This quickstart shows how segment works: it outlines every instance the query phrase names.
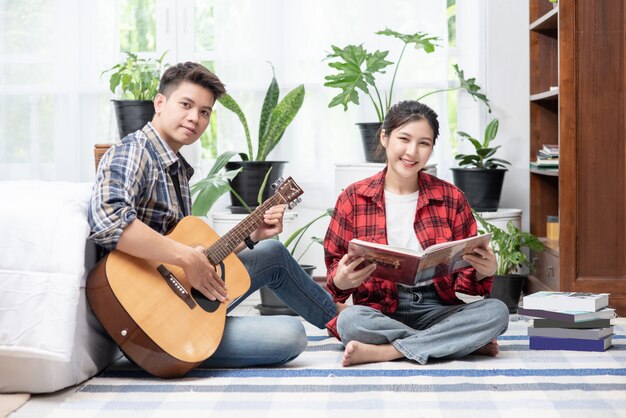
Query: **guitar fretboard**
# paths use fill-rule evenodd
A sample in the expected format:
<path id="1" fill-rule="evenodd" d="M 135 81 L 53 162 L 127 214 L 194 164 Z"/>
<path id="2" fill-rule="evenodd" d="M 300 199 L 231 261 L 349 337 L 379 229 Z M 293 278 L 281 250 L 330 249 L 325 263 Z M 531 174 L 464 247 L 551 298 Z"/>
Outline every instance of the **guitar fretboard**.
<path id="1" fill-rule="evenodd" d="M 217 265 L 225 258 L 248 236 L 262 224 L 264 212 L 271 207 L 282 203 L 286 203 L 285 199 L 278 192 L 264 202 L 238 224 L 219 239 L 215 243 L 205 250 L 205 254 L 213 265 Z"/>

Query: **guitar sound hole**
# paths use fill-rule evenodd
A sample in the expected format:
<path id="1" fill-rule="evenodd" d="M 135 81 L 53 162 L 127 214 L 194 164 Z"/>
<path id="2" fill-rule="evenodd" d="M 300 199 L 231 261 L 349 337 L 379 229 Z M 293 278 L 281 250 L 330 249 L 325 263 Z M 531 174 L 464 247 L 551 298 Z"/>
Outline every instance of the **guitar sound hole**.
<path id="1" fill-rule="evenodd" d="M 191 294 L 195 301 L 201 308 L 207 312 L 211 313 L 216 311 L 219 307 L 221 303 L 218 300 L 212 301 L 207 298 L 200 292 L 197 289 L 193 288 L 191 290 Z M 225 265 L 221 261 L 219 267 L 217 271 L 220 272 L 221 279 L 226 283 L 225 274 Z"/>

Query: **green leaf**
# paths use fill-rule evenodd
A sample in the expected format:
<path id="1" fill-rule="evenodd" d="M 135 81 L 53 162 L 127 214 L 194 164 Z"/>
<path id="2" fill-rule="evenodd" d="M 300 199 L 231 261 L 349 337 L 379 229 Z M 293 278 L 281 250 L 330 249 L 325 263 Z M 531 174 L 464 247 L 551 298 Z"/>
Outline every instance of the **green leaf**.
<path id="1" fill-rule="evenodd" d="M 282 136 L 287 127 L 295 117 L 303 103 L 305 92 L 304 85 L 300 85 L 288 93 L 278 104 L 272 112 L 266 134 L 259 142 L 258 146 L 257 161 L 264 161 L 269 153 L 272 151 Z"/>
<path id="2" fill-rule="evenodd" d="M 241 170 L 242 169 L 228 171 L 224 173 L 209 174 L 206 178 L 191 186 L 191 192 L 192 196 L 196 195 L 192 208 L 192 214 L 196 216 L 206 216 L 213 204 L 225 193 L 230 190 L 229 181 L 233 179 Z"/>
<path id="3" fill-rule="evenodd" d="M 465 80 L 463 70 L 460 69 L 456 63 L 453 67 L 458 78 L 460 83 L 460 88 L 464 89 L 469 94 L 473 97 L 475 101 L 480 100 L 488 107 L 489 113 L 491 113 L 491 109 L 489 101 L 485 95 L 481 93 L 479 93 L 480 87 L 475 84 L 475 79 L 473 78 Z"/>
<path id="4" fill-rule="evenodd" d="M 499 162 L 499 163 L 511 165 L 511 163 L 509 161 L 497 158 L 492 158 L 491 161 Z"/>
<path id="5" fill-rule="evenodd" d="M 272 71 L 273 75 L 272 79 L 265 96 L 260 118 L 258 136 L 259 141 L 264 137 L 267 131 L 271 114 L 278 102 L 279 96 L 279 87 L 276 79 L 273 64 L 272 66 Z"/>
<path id="6" fill-rule="evenodd" d="M 140 58 L 135 54 L 126 51 L 126 60 L 102 72 L 101 76 L 107 73 L 111 73 L 109 81 L 109 85 L 112 92 L 122 99 L 139 100 L 152 100 L 158 92 L 159 81 L 162 69 L 168 66 L 162 63 L 167 52 L 166 50 L 159 59 L 146 59 Z"/>
<path id="7" fill-rule="evenodd" d="M 476 150 L 478 150 L 482 148 L 482 146 L 479 141 L 474 138 L 466 133 L 461 131 L 460 131 L 456 133 L 458 134 L 458 135 L 468 140 L 473 145 Z"/>
<path id="8" fill-rule="evenodd" d="M 389 51 L 377 51 L 370 53 L 364 49 L 362 45 L 349 45 L 343 48 L 332 45 L 333 52 L 327 55 L 326 59 L 337 59 L 338 61 L 329 63 L 328 66 L 338 71 L 336 74 L 332 74 L 325 77 L 327 81 L 324 85 L 333 88 L 338 88 L 342 90 L 339 94 L 332 98 L 329 107 L 340 105 L 346 110 L 349 103 L 359 104 L 359 94 L 358 89 L 369 95 L 368 84 L 375 87 L 375 73 L 384 73 L 383 69 L 393 63 L 385 60 Z"/>
<path id="9" fill-rule="evenodd" d="M 271 172 L 273 168 L 273 167 L 270 166 L 265 176 L 258 192 L 257 198 L 257 202 L 259 206 L 263 203 L 263 191 L 264 191 Z"/>
<path id="10" fill-rule="evenodd" d="M 284 244 L 287 249 L 293 242 L 293 246 L 290 251 L 291 255 L 294 255 L 299 242 L 307 230 L 315 223 L 321 219 L 328 216 L 332 216 L 333 212 L 333 208 L 329 208 L 321 214 L 298 229 L 291 234 L 287 239 Z M 323 243 L 323 239 L 312 237 L 312 240 L 316 242 Z M 308 248 L 307 247 L 300 257 L 301 258 L 304 254 Z"/>
<path id="11" fill-rule="evenodd" d="M 482 148 L 477 150 L 477 154 L 484 159 L 489 157 L 493 155 L 497 150 L 500 146 L 496 146 L 498 147 L 490 148 Z"/>
<path id="12" fill-rule="evenodd" d="M 533 271 L 533 262 L 527 258 L 523 251 L 523 248 L 530 248 L 536 251 L 541 251 L 544 247 L 542 243 L 533 235 L 527 232 L 521 232 L 510 220 L 507 224 L 506 231 L 487 222 L 476 212 L 472 210 L 475 218 L 482 227 L 482 232 L 488 232 L 493 234 L 492 239 L 492 246 L 498 258 L 498 265 L 496 274 L 504 275 L 513 273 L 519 267 L 525 266 Z"/>
<path id="13" fill-rule="evenodd" d="M 224 167 L 230 160 L 233 156 L 239 153 L 232 151 L 226 151 L 218 156 L 209 172 L 209 176 L 216 174 L 224 168 Z"/>
<path id="14" fill-rule="evenodd" d="M 249 130 L 247 121 L 245 116 L 239 105 L 237 103 L 230 95 L 226 93 L 218 99 L 219 103 L 223 105 L 227 109 L 231 111 L 237 115 L 243 126 L 246 138 L 248 149 L 248 155 L 251 156 L 253 155 L 252 144 Z"/>
<path id="15" fill-rule="evenodd" d="M 498 130 L 499 126 L 499 122 L 498 119 L 493 119 L 487 126 L 485 130 L 484 140 L 483 145 L 484 147 L 488 147 L 490 142 L 496 137 Z"/>
<path id="16" fill-rule="evenodd" d="M 429 34 L 421 32 L 417 32 L 413 34 L 403 34 L 392 30 L 388 28 L 384 30 L 376 32 L 376 34 L 381 35 L 394 37 L 401 40 L 406 44 L 410 44 L 414 45 L 415 49 L 423 49 L 426 53 L 433 53 L 438 45 L 433 42 L 440 41 L 442 40 L 438 37 L 434 36 L 430 36 Z"/>

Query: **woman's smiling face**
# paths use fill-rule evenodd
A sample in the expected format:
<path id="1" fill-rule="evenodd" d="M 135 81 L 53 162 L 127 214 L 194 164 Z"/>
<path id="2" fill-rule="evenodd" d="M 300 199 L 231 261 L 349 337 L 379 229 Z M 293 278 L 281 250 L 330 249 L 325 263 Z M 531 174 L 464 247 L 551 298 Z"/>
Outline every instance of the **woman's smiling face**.
<path id="1" fill-rule="evenodd" d="M 434 135 L 433 130 L 426 119 L 419 120 L 410 122 L 393 130 L 389 135 L 384 130 L 381 136 L 381 141 L 386 153 L 388 170 L 387 176 L 391 175 L 396 181 L 402 181 L 402 179 L 407 179 L 416 180 L 418 172 L 425 166 L 433 151 Z"/>

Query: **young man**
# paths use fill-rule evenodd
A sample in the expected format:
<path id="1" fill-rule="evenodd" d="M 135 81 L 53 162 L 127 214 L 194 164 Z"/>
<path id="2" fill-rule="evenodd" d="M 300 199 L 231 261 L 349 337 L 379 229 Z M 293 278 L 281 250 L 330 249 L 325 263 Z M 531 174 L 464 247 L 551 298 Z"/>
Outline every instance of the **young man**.
<path id="1" fill-rule="evenodd" d="M 249 250 L 243 242 L 235 250 L 251 276 L 251 286 L 248 292 L 236 301 L 231 301 L 224 283 L 198 247 L 193 248 L 177 242 L 163 235 L 174 227 L 181 218 L 191 213 L 191 201 L 188 182 L 194 171 L 178 151 L 184 146 L 193 144 L 207 128 L 215 102 L 225 91 L 224 85 L 216 76 L 200 64 L 188 62 L 167 69 L 160 80 L 159 91 L 154 100 L 155 116 L 143 129 L 130 134 L 105 154 L 100 162 L 89 210 L 89 220 L 94 241 L 108 250 L 115 249 L 140 258 L 156 260 L 181 267 L 191 285 L 210 300 L 230 303 L 229 311 L 253 292 L 264 286 L 271 288 L 290 307 L 311 323 L 321 328 L 336 314 L 336 307 L 329 295 L 306 274 L 278 241 L 267 239 L 282 231 L 284 205 L 272 207 L 264 214 L 264 223 L 249 236 Z M 204 365 L 225 367 L 242 367 L 285 363 L 298 356 L 308 344 L 301 322 L 292 317 L 227 317 L 223 338 L 217 351 Z"/>

